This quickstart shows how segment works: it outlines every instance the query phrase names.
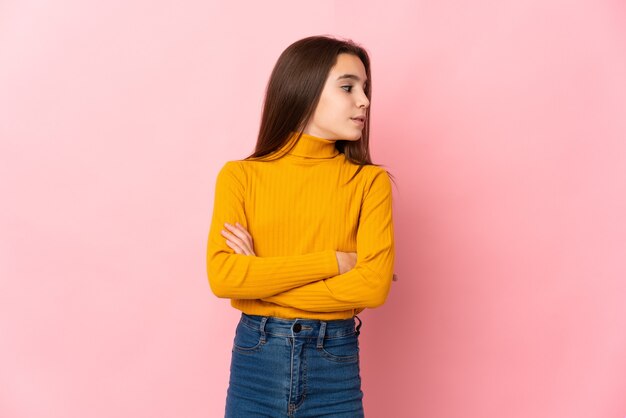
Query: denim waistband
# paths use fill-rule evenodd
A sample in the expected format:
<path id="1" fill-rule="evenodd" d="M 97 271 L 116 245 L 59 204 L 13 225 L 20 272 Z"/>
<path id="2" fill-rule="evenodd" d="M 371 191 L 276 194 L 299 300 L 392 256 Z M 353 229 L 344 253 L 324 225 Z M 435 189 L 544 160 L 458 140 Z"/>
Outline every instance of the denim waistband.
<path id="1" fill-rule="evenodd" d="M 348 319 L 330 320 L 322 320 L 307 318 L 302 318 L 289 319 L 270 316 L 250 315 L 242 312 L 240 322 L 249 327 L 260 330 L 262 334 L 303 338 L 311 337 L 317 338 L 320 336 L 328 338 L 335 338 L 354 334 L 359 335 L 362 322 L 358 315 Z M 359 322 L 355 330 L 355 318 Z"/>

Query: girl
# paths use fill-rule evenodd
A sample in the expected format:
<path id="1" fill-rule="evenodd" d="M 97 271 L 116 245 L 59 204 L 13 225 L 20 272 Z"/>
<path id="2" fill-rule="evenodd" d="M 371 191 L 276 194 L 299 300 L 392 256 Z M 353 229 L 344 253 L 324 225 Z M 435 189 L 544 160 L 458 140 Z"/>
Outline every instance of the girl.
<path id="1" fill-rule="evenodd" d="M 385 302 L 394 276 L 394 238 L 390 173 L 370 161 L 369 131 L 371 88 L 370 60 L 366 51 L 355 43 L 324 36 L 312 36 L 293 43 L 279 57 L 269 80 L 255 153 L 244 159 L 226 162 L 217 175 L 213 215 L 208 239 L 207 270 L 211 290 L 218 297 L 231 299 L 231 305 L 242 312 L 234 336 L 225 417 L 363 417 L 359 355 L 360 311 L 380 306 Z"/>

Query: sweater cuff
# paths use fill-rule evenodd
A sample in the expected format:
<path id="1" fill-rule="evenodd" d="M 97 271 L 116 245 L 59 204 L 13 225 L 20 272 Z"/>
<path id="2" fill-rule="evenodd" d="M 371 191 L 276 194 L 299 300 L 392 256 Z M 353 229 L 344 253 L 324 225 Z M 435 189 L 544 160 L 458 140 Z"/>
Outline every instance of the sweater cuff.
<path id="1" fill-rule="evenodd" d="M 327 271 L 329 275 L 329 277 L 333 277 L 339 274 L 339 269 L 338 262 L 336 254 L 336 251 L 332 250 L 328 250 L 324 252 L 322 262 L 327 267 Z"/>

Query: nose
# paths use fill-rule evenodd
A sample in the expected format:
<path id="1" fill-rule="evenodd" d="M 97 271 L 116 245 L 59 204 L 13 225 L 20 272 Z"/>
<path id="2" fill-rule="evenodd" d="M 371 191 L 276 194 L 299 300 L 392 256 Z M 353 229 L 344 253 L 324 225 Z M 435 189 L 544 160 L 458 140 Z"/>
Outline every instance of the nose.
<path id="1" fill-rule="evenodd" d="M 359 107 L 363 107 L 368 108 L 370 104 L 370 102 L 367 98 L 367 97 L 364 92 L 359 99 L 358 103 Z"/>
<path id="2" fill-rule="evenodd" d="M 369 107 L 370 102 L 365 94 L 366 93 L 362 93 L 359 98 L 358 102 L 358 106 L 359 108 L 364 107 L 366 108 Z"/>

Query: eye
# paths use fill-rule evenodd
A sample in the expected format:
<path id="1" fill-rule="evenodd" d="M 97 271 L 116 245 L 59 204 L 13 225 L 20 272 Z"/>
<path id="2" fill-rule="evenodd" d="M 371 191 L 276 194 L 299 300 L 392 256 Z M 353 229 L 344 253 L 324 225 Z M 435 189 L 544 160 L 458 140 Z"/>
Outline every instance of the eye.
<path id="1" fill-rule="evenodd" d="M 354 86 L 348 85 L 345 86 L 342 86 L 342 88 L 346 88 L 346 87 L 350 89 Z M 345 91 L 349 92 L 352 90 L 347 90 Z"/>

